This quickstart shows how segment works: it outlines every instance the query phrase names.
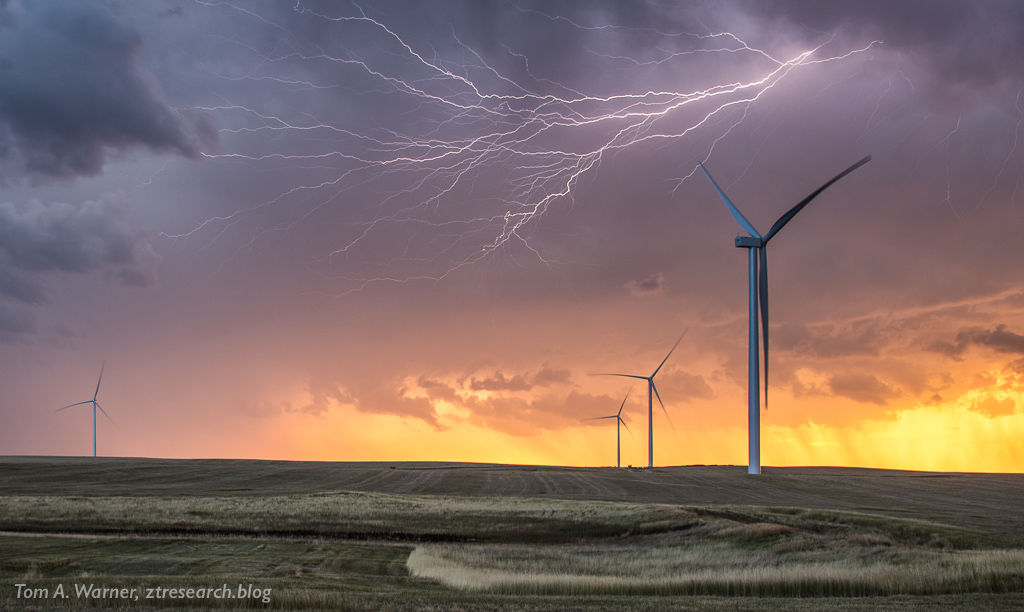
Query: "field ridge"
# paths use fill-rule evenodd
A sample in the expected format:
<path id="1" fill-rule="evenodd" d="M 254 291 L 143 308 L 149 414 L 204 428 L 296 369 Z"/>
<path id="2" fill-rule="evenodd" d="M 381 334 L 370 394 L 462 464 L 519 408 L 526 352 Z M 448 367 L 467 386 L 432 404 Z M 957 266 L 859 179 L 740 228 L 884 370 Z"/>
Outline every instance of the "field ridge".
<path id="1" fill-rule="evenodd" d="M 140 497 L 297 495 L 345 491 L 421 495 L 563 499 L 714 506 L 723 505 L 782 507 L 851 511 L 928 521 L 1024 540 L 1024 474 L 944 473 L 841 467 L 765 467 L 762 476 L 747 476 L 744 466 L 687 466 L 632 469 L 431 462 L 323 462 L 260 460 L 45 457 L 0 457 L 0 495 L 126 496 Z"/>

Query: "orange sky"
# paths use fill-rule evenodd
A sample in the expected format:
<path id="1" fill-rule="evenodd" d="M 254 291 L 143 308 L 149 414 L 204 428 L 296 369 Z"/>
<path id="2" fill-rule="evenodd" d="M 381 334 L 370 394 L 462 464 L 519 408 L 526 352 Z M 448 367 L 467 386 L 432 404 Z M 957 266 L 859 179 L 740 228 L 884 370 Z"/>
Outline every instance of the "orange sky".
<path id="1" fill-rule="evenodd" d="M 572 313 L 553 316 L 544 334 L 518 339 L 515 326 L 495 325 L 496 310 L 483 315 L 467 316 L 441 334 L 412 324 L 390 326 L 386 343 L 373 346 L 356 332 L 347 340 L 370 349 L 343 359 L 321 348 L 315 352 L 329 367 L 373 372 L 394 367 L 403 373 L 374 390 L 349 389 L 302 374 L 305 362 L 279 368 L 281 358 L 308 353 L 306 325 L 318 326 L 318 316 L 305 313 L 271 332 L 254 333 L 247 323 L 211 336 L 152 340 L 169 348 L 156 360 L 138 360 L 134 379 L 126 378 L 124 361 L 110 361 L 101 394 L 121 428 L 100 421 L 100 448 L 117 455 L 188 457 L 233 457 L 341 461 L 436 460 L 593 466 L 615 464 L 615 421 L 585 421 L 587 417 L 613 414 L 629 390 L 624 416 L 633 436 L 623 430 L 623 465 L 646 465 L 646 388 L 627 379 L 587 375 L 599 371 L 648 372 L 663 358 L 673 339 L 657 336 L 659 326 L 633 322 L 635 333 L 660 341 L 642 349 L 630 347 L 624 332 L 598 338 L 565 323 Z M 765 466 L 830 465 L 949 471 L 1024 472 L 1024 389 L 1013 359 L 986 335 L 971 340 L 961 332 L 960 350 L 927 346 L 924 339 L 946 337 L 955 345 L 956 334 L 944 330 L 970 328 L 967 321 L 1006 320 L 1019 315 L 1019 290 L 969 304 L 898 311 L 823 325 L 827 330 L 789 347 L 784 333 L 777 333 L 781 347 L 773 352 L 770 407 L 762 413 L 762 461 Z M 693 325 L 656 379 L 673 424 L 655 407 L 655 465 L 746 464 L 745 378 L 732 373 L 730 362 L 744 358 L 743 319 L 699 328 Z M 663 312 L 672 302 L 626 300 L 603 308 L 610 325 L 628 329 L 636 306 L 647 320 L 686 320 Z M 88 411 L 46 421 L 59 435 L 59 445 L 88 453 Z M 355 393 L 372 394 L 406 412 L 369 405 Z M 149 393 L 150 410 L 135 412 L 124 408 Z M 731 360 L 707 348 L 726 341 L 732 344 Z M 540 320 L 535 312 L 506 315 L 506 322 Z M 190 383 L 179 388 L 160 372 L 173 370 Z M 433 352 L 420 348 L 442 337 L 450 344 Z M 486 344 L 460 340 L 459 334 L 486 339 Z M 88 386 L 89 372 L 82 372 L 77 387 Z M 871 330 L 892 329 L 882 340 Z M 621 341 L 628 349 L 620 352 L 609 349 Z"/>
<path id="2" fill-rule="evenodd" d="M 1017 374 L 981 370 L 970 377 L 985 378 L 984 384 L 951 386 L 942 400 L 903 400 L 846 420 L 854 423 L 820 424 L 813 415 L 817 413 L 858 411 L 857 403 L 825 394 L 797 399 L 785 391 L 776 391 L 772 399 L 775 408 L 762 414 L 762 462 L 767 466 L 826 465 L 941 471 L 1024 472 L 1024 393 Z M 275 456 L 319 460 L 440 460 L 589 466 L 614 465 L 614 421 L 525 436 L 514 436 L 467 422 L 459 407 L 442 404 L 444 432 L 396 417 L 364 415 L 338 404 L 324 417 L 290 415 L 281 419 L 281 424 L 289 433 L 290 443 Z M 725 385 L 715 399 L 669 404 L 675 428 L 670 427 L 659 411 L 655 417 L 656 465 L 721 464 L 746 464 L 745 394 L 734 385 Z M 646 404 L 638 385 L 625 410 L 633 437 L 623 430 L 623 465 L 646 465 Z M 979 358 L 959 370 L 969 376 L 973 369 L 992 365 Z M 618 407 L 607 403 L 596 415 L 613 414 Z M 809 415 L 802 424 L 785 417 L 795 413 Z M 732 394 L 731 402 L 720 395 Z"/>

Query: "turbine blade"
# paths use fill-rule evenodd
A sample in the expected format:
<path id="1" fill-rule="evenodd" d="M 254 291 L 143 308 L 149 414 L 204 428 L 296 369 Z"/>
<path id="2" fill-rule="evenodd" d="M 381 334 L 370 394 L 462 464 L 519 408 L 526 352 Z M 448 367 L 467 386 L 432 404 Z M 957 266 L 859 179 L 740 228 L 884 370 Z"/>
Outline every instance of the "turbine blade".
<path id="1" fill-rule="evenodd" d="M 94 402 L 93 402 L 95 405 L 104 415 L 110 422 L 116 426 L 117 425 L 115 421 L 108 415 L 98 403 Z"/>
<path id="2" fill-rule="evenodd" d="M 608 415 L 610 416 L 593 417 L 582 419 L 583 420 L 594 420 L 609 419 L 618 418 L 618 415 Z"/>
<path id="3" fill-rule="evenodd" d="M 763 343 L 764 367 L 764 378 L 765 408 L 767 411 L 768 401 L 769 341 L 769 307 L 766 245 L 763 245 L 759 248 L 760 254 L 759 287 L 759 308 L 761 316 Z"/>
<path id="4" fill-rule="evenodd" d="M 671 355 L 672 353 L 681 341 L 689 329 L 687 327 L 682 333 L 661 363 L 651 376 L 652 379 L 658 372 Z"/>
<path id="5" fill-rule="evenodd" d="M 102 380 L 103 371 L 105 367 L 105 360 L 101 365 L 101 370 L 94 395 L 94 401 L 98 395 L 98 391 L 100 387 L 100 384 Z"/>
<path id="6" fill-rule="evenodd" d="M 731 213 L 740 226 L 752 236 L 758 238 L 762 238 L 761 234 L 753 226 L 742 214 L 726 195 L 723 191 L 711 176 L 702 163 L 698 164 L 722 199 L 728 207 Z"/>
<path id="7" fill-rule="evenodd" d="M 629 429 L 624 420 L 619 417 L 619 421 L 627 430 L 630 436 L 634 441 L 635 442 L 636 440 L 630 429 Z"/>
<path id="8" fill-rule="evenodd" d="M 805 206 L 812 200 L 834 183 L 872 159 L 869 155 L 854 164 L 839 174 L 834 177 L 816 190 L 778 219 L 772 227 L 764 237 L 764 242 L 767 242 L 779 231 Z"/>
<path id="9" fill-rule="evenodd" d="M 646 380 L 648 377 L 641 376 L 637 375 L 626 374 L 612 373 L 596 373 L 594 374 L 588 374 L 588 376 L 595 376 L 606 375 L 613 376 L 626 377 Z"/>
<path id="10" fill-rule="evenodd" d="M 631 388 L 627 393 L 624 399 L 616 416 L 618 418 L 621 420 L 621 413 L 628 398 L 631 391 Z"/>
<path id="11" fill-rule="evenodd" d="M 666 409 L 658 391 L 652 380 L 650 383 L 655 395 L 657 398 L 664 414 L 670 425 L 675 432 L 676 430 L 674 424 L 671 419 Z"/>
<path id="12" fill-rule="evenodd" d="M 93 400 L 88 400 L 86 401 L 80 402 L 68 405 L 61 408 L 56 409 L 55 412 L 59 411 L 75 406 L 85 404 L 91 404 Z"/>

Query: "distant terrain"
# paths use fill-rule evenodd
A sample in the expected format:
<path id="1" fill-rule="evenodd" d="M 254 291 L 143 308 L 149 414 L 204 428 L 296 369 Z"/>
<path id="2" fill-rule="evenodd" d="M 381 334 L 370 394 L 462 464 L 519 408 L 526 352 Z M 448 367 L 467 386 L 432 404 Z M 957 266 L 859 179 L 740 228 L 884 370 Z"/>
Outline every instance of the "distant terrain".
<path id="1" fill-rule="evenodd" d="M 11 589 L 18 582 L 45 590 L 87 578 L 101 585 L 182 584 L 247 581 L 273 590 L 273 607 L 366 610 L 684 609 L 773 610 L 946 608 L 1009 610 L 1024 607 L 1024 475 L 919 472 L 828 467 L 768 468 L 757 478 L 738 466 L 696 466 L 632 469 L 405 462 L 344 463 L 232 460 L 0 457 L 0 605 L 8 609 L 93 608 L 127 609 L 156 604 L 186 609 L 212 609 L 244 605 L 236 600 L 141 602 L 19 599 Z"/>

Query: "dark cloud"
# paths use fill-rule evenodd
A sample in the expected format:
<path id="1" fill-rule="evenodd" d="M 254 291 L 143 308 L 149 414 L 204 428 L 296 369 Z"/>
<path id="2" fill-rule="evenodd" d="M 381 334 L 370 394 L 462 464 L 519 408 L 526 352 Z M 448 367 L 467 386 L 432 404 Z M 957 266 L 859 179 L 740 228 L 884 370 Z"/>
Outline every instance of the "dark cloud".
<path id="1" fill-rule="evenodd" d="M 342 388 L 338 381 L 328 376 L 312 376 L 308 386 L 308 391 L 312 399 L 308 405 L 299 408 L 298 411 L 314 415 L 321 415 L 329 409 L 332 401 L 342 404 L 354 404 L 354 399 L 346 390 Z"/>
<path id="2" fill-rule="evenodd" d="M 468 389 L 476 391 L 528 391 L 534 386 L 527 380 L 526 376 L 521 374 L 508 378 L 500 371 L 491 376 L 487 377 L 481 380 L 474 378 L 469 382 Z"/>
<path id="3" fill-rule="evenodd" d="M 337 405 L 350 406 L 363 413 L 392 415 L 404 418 L 413 418 L 421 420 L 437 430 L 443 430 L 433 405 L 434 396 L 427 398 L 407 396 L 409 389 L 397 383 L 394 378 L 361 376 L 354 371 L 350 381 L 331 373 L 321 373 L 311 376 L 307 389 L 311 397 L 310 404 L 287 410 L 320 416 Z M 444 384 L 421 377 L 417 384 L 435 390 L 443 390 Z"/>
<path id="4" fill-rule="evenodd" d="M 498 371 L 493 375 L 482 379 L 472 378 L 466 386 L 469 390 L 478 391 L 529 391 L 536 386 L 545 387 L 554 384 L 564 384 L 569 383 L 572 371 L 554 369 L 544 366 L 537 374 L 531 377 L 529 373 L 515 375 L 508 379 L 503 372 Z"/>
<path id="5" fill-rule="evenodd" d="M 694 399 L 712 399 L 716 396 L 713 391 L 702 376 L 698 374 L 692 374 L 679 369 L 659 374 L 658 386 L 665 402 L 673 402 L 677 400 L 688 402 Z"/>
<path id="6" fill-rule="evenodd" d="M 160 259 L 148 243 L 151 233 L 133 228 L 125 221 L 131 208 L 123 195 L 109 194 L 96 201 L 88 201 L 79 206 L 63 203 L 42 204 L 37 199 L 22 207 L 9 203 L 0 203 L 0 297 L 30 304 L 46 303 L 45 276 L 51 273 L 85 274 L 99 270 L 108 270 L 125 285 L 134 286 L 150 284 L 154 277 L 156 265 Z"/>
<path id="7" fill-rule="evenodd" d="M 159 13 L 159 17 L 163 19 L 164 18 L 179 16 L 183 15 L 183 10 L 181 6 L 174 6 L 163 11 Z"/>
<path id="8" fill-rule="evenodd" d="M 535 435 L 544 430 L 550 431 L 579 426 L 582 420 L 614 412 L 619 404 L 612 398 L 605 395 L 597 396 L 572 390 L 567 396 L 549 394 L 532 400 L 518 397 L 496 397 L 483 400 L 473 397 L 468 398 L 463 405 L 471 412 L 470 421 L 492 429 L 519 436 Z"/>
<path id="9" fill-rule="evenodd" d="M 973 334 L 970 339 L 974 344 L 987 347 L 1003 353 L 1024 355 L 1024 336 L 1007 330 L 1007 325 L 1001 324 L 994 329 L 988 332 L 978 332 Z"/>
<path id="10" fill-rule="evenodd" d="M 989 348 L 1001 353 L 1024 355 L 1024 335 L 1018 334 L 1009 330 L 1006 324 L 998 324 L 995 328 L 988 330 L 976 327 L 962 330 L 956 334 L 956 342 L 936 341 L 929 346 L 930 350 L 950 357 L 959 361 L 970 346 L 980 346 Z"/>
<path id="11" fill-rule="evenodd" d="M 664 294 L 664 274 L 659 272 L 639 281 L 635 280 L 629 281 L 625 286 L 631 295 L 638 297 L 658 296 Z"/>
<path id="12" fill-rule="evenodd" d="M 957 361 L 961 361 L 963 352 L 966 348 L 966 344 L 952 343 L 940 340 L 932 343 L 927 347 L 931 351 L 945 355 Z"/>
<path id="13" fill-rule="evenodd" d="M 362 381 L 356 389 L 351 390 L 354 406 L 359 412 L 371 414 L 382 414 L 419 419 L 439 431 L 445 429 L 438 421 L 438 416 L 430 399 L 419 397 L 410 397 L 406 395 L 408 390 L 404 387 L 390 388 L 383 382 Z"/>
<path id="14" fill-rule="evenodd" d="M 606 396 L 594 396 L 573 390 L 566 395 L 551 392 L 539 397 L 525 398 L 514 394 L 549 386 L 571 384 L 571 371 L 551 368 L 545 365 L 534 376 L 527 373 L 507 377 L 500 371 L 481 380 L 476 378 L 458 381 L 456 387 L 445 382 L 421 376 L 417 381 L 417 385 L 426 391 L 430 402 L 441 399 L 470 412 L 469 421 L 515 435 L 533 435 L 542 430 L 555 430 L 579 425 L 581 419 L 595 416 L 595 412 L 612 400 Z M 462 395 L 459 387 L 464 390 L 498 392 L 489 397 L 480 398 L 470 394 Z M 389 413 L 401 414 L 388 409 Z"/>
<path id="15" fill-rule="evenodd" d="M 0 300 L 28 305 L 40 305 L 48 302 L 46 279 L 55 274 L 84 274 L 103 272 L 127 286 L 144 286 L 152 284 L 160 258 L 148 243 L 153 233 L 134 228 L 126 221 L 131 208 L 123 195 L 107 194 L 97 201 L 88 201 L 79 206 L 63 203 L 44 204 L 36 199 L 21 207 L 10 203 L 0 203 Z M 34 330 L 31 312 L 22 308 L 9 308 L 3 316 L 7 323 L 0 324 L 6 331 L 24 333 Z"/>
<path id="16" fill-rule="evenodd" d="M 179 115 L 162 101 L 156 84 L 139 70 L 135 60 L 143 41 L 139 33 L 119 23 L 100 3 L 78 2 L 24 2 L 1 14 L 7 16 L 0 32 L 0 159 L 7 161 L 8 170 L 52 177 L 90 176 L 100 172 L 108 154 L 139 146 L 195 158 L 204 144 L 213 145 L 216 133 L 204 117 Z"/>
<path id="17" fill-rule="evenodd" d="M 426 391 L 429 399 L 433 400 L 441 399 L 453 403 L 458 403 L 462 400 L 457 394 L 457 389 L 443 382 L 429 379 L 424 376 L 420 376 L 417 381 L 418 386 Z"/>
<path id="18" fill-rule="evenodd" d="M 0 302 L 0 342 L 11 342 L 15 341 L 25 334 L 35 331 L 35 319 L 30 309 L 21 305 Z"/>
<path id="19" fill-rule="evenodd" d="M 829 386 L 834 394 L 863 403 L 873 403 L 879 405 L 886 405 L 888 401 L 899 397 L 900 393 L 871 374 L 843 373 L 832 376 L 829 382 Z"/>
<path id="20" fill-rule="evenodd" d="M 554 384 L 571 384 L 571 370 L 554 369 L 544 365 L 533 378 L 533 385 L 544 387 Z"/>
<path id="21" fill-rule="evenodd" d="M 778 330 L 772 332 L 771 340 L 773 348 L 821 358 L 830 358 L 854 356 L 877 356 L 882 348 L 892 341 L 891 326 L 878 319 L 868 319 L 846 323 L 841 325 L 831 324 L 818 325 L 813 327 L 798 323 L 787 323 L 779 326 Z"/>

